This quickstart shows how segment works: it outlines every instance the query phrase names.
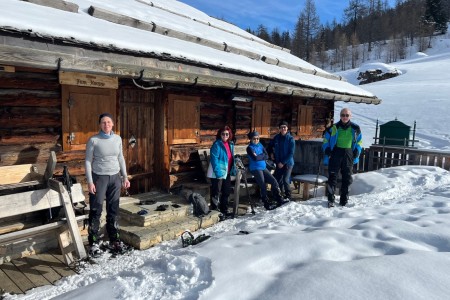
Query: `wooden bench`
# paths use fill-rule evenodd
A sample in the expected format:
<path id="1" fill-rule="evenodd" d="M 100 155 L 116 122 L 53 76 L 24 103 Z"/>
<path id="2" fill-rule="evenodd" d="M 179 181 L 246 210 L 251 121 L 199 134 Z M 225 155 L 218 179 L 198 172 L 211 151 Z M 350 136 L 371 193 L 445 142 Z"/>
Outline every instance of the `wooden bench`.
<path id="1" fill-rule="evenodd" d="M 324 186 L 327 184 L 328 178 L 324 176 L 315 174 L 304 174 L 302 175 L 297 175 L 293 177 L 292 176 L 292 180 L 297 187 L 298 185 L 298 192 L 300 195 L 300 191 L 302 184 L 303 186 L 303 192 L 302 199 L 304 200 L 308 200 L 309 198 L 309 194 L 310 186 L 311 184 Z"/>
<path id="2" fill-rule="evenodd" d="M 17 251 L 22 256 L 20 249 L 16 249 L 17 242 L 28 241 L 31 243 L 35 235 L 44 233 L 55 229 L 59 229 L 58 241 L 65 261 L 68 265 L 74 262 L 72 251 L 81 259 L 86 257 L 86 253 L 78 226 L 78 221 L 84 220 L 85 216 L 76 217 L 73 208 L 73 203 L 77 203 L 85 200 L 81 184 L 73 184 L 70 195 L 62 183 L 52 178 L 56 163 L 56 154 L 52 151 L 49 158 L 46 169 L 44 174 L 37 173 L 37 168 L 32 165 L 21 165 L 4 167 L 0 167 L 0 175 L 1 181 L 0 190 L 2 193 L 0 196 L 0 221 L 13 216 L 17 216 L 30 213 L 62 206 L 65 213 L 65 220 L 6 233 L 0 235 L 0 258 L 8 260 L 12 258 L 6 254 L 16 255 Z M 30 189 L 26 191 L 22 191 L 23 188 Z M 19 187 L 21 192 L 16 192 Z M 34 190 L 33 187 L 40 187 Z"/>

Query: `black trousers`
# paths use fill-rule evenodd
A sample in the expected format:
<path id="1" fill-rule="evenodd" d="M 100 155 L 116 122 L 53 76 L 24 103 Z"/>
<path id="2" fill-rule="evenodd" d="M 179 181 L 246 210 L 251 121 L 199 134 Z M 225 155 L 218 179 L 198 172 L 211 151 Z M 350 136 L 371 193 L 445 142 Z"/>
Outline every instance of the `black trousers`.
<path id="1" fill-rule="evenodd" d="M 348 197 L 349 187 L 352 184 L 353 180 L 352 176 L 353 172 L 353 154 L 351 148 L 339 148 L 335 147 L 330 157 L 328 172 L 329 174 L 327 188 L 330 201 L 330 197 L 334 196 L 335 188 L 336 188 L 339 171 L 341 172 L 342 179 L 340 193 L 341 198 L 344 197 Z"/>
<path id="2" fill-rule="evenodd" d="M 228 199 L 231 192 L 231 180 L 229 172 L 226 179 L 211 178 L 211 205 L 214 210 L 218 204 L 220 212 L 226 214 L 228 210 Z"/>
<path id="3" fill-rule="evenodd" d="M 89 225 L 88 230 L 88 236 L 89 244 L 91 245 L 95 242 L 99 242 L 99 236 L 98 234 L 100 226 L 100 222 L 103 206 L 103 202 L 106 198 L 106 228 L 110 241 L 113 242 L 119 239 L 117 217 L 119 206 L 120 195 L 122 183 L 119 173 L 112 175 L 98 175 L 93 173 L 93 179 L 96 189 L 96 194 L 89 194 L 90 200 Z"/>
<path id="4" fill-rule="evenodd" d="M 261 199 L 266 202 L 267 196 L 266 184 L 270 184 L 271 186 L 271 191 L 274 198 L 277 202 L 281 201 L 281 197 L 280 192 L 279 185 L 277 181 L 273 175 L 266 169 L 262 170 L 255 170 L 251 171 L 251 172 L 260 188 Z"/>

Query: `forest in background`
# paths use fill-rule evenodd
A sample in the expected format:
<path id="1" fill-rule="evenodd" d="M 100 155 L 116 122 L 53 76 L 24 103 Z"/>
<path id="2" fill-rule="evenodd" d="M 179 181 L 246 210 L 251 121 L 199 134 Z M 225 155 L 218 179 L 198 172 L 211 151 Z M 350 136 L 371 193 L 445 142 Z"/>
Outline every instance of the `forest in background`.
<path id="1" fill-rule="evenodd" d="M 270 32 L 262 23 L 254 30 L 248 27 L 247 31 L 266 41 L 284 48 L 290 49 L 292 54 L 325 70 L 336 71 L 342 71 L 355 68 L 370 59 L 391 63 L 406 58 L 406 53 L 408 46 L 416 46 L 417 51 L 424 51 L 431 46 L 431 40 L 434 35 L 446 33 L 450 12 L 450 0 L 397 0 L 394 7 L 389 7 L 387 0 L 350 0 L 343 13 L 343 20 L 340 24 L 334 19 L 331 23 L 321 24 L 320 19 L 317 14 L 314 0 L 306 0 L 304 7 L 300 13 L 294 30 L 281 32 L 276 27 Z"/>

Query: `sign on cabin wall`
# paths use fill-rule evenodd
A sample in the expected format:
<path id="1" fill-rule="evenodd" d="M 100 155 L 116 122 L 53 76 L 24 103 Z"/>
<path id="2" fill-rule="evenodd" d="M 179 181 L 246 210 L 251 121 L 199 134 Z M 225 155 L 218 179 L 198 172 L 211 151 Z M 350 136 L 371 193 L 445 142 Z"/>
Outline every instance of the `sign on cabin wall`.
<path id="1" fill-rule="evenodd" d="M 15 67 L 13 66 L 0 65 L 0 72 L 4 72 L 13 73 L 15 72 Z"/>
<path id="2" fill-rule="evenodd" d="M 97 75 L 73 72 L 68 72 L 60 71 L 59 74 L 59 83 L 63 85 L 72 85 L 86 87 L 104 88 L 113 89 L 118 89 L 118 78 L 116 77 Z"/>

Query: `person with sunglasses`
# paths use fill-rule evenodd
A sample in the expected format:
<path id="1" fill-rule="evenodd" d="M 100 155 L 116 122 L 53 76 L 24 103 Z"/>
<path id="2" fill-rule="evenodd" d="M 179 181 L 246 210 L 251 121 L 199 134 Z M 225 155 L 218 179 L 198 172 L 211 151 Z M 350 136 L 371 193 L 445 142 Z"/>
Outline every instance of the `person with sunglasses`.
<path id="1" fill-rule="evenodd" d="M 328 165 L 328 173 L 329 173 L 327 186 L 328 202 L 328 207 L 334 207 L 335 195 L 335 190 L 337 183 L 337 178 L 340 170 L 342 178 L 339 202 L 341 206 L 345 206 L 349 200 L 349 188 L 353 181 L 352 177 L 353 165 L 358 163 L 361 150 L 362 150 L 362 134 L 359 126 L 351 121 L 351 111 L 347 108 L 343 108 L 340 113 L 340 121 L 336 123 L 325 131 L 323 139 L 322 149 L 324 153 L 324 165 Z"/>
<path id="2" fill-rule="evenodd" d="M 278 182 L 276 180 L 267 168 L 266 163 L 267 158 L 268 160 L 268 155 L 266 150 L 260 142 L 259 132 L 255 131 L 251 131 L 248 135 L 250 142 L 246 150 L 249 160 L 249 169 L 255 179 L 257 183 L 260 188 L 260 193 L 261 199 L 266 210 L 273 210 L 278 206 L 271 202 L 267 195 L 267 190 L 266 185 L 267 183 L 271 185 L 271 189 L 272 195 L 274 199 L 278 205 L 282 204 L 281 192 L 279 188 Z"/>
<path id="3" fill-rule="evenodd" d="M 229 216 L 228 211 L 228 199 L 231 192 L 231 176 L 236 176 L 236 169 L 234 161 L 234 145 L 232 141 L 233 137 L 231 127 L 225 126 L 218 130 L 215 141 L 210 149 L 210 163 L 213 171 L 207 176 L 211 178 L 211 209 L 218 209 L 225 217 Z"/>
<path id="4" fill-rule="evenodd" d="M 282 121 L 279 125 L 279 133 L 275 135 L 271 142 L 269 146 L 271 150 L 271 158 L 275 161 L 276 165 L 274 176 L 276 180 L 277 180 L 281 190 L 284 191 L 284 199 L 281 204 L 289 202 L 291 197 L 291 175 L 294 164 L 295 142 L 293 136 L 289 133 L 288 128 L 288 124 L 286 121 Z"/>

